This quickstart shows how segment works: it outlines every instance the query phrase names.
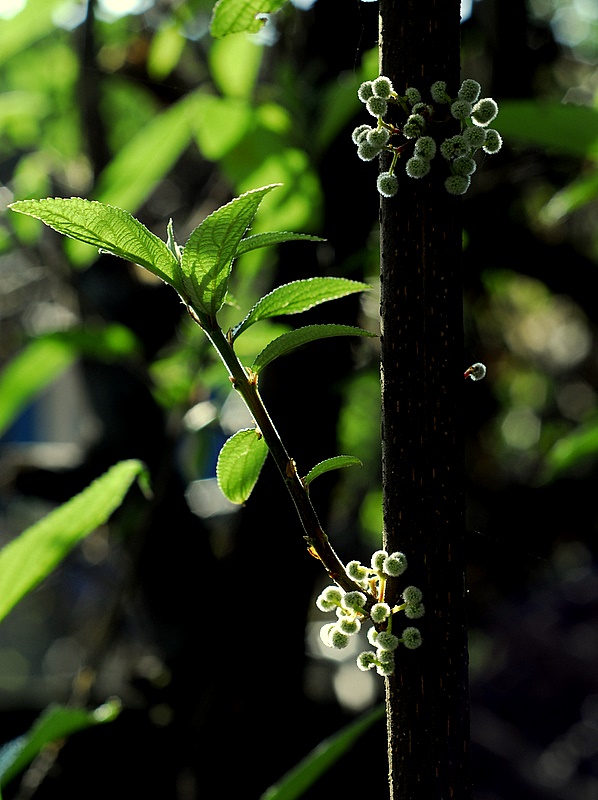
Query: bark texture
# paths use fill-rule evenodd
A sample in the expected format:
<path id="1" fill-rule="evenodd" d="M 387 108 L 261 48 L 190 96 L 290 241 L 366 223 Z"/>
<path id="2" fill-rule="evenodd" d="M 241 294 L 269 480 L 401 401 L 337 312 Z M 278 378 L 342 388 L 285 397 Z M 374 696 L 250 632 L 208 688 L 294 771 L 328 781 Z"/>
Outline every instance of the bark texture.
<path id="1" fill-rule="evenodd" d="M 385 546 L 389 551 L 402 550 L 410 560 L 405 582 L 423 589 L 426 615 L 412 623 L 419 627 L 425 640 L 417 651 L 400 651 L 395 674 L 387 680 L 387 706 L 391 800 L 469 800 L 471 791 L 468 761 L 469 740 L 468 661 L 465 611 L 464 496 L 461 408 L 463 392 L 474 387 L 464 381 L 462 308 L 460 199 L 447 194 L 443 185 L 449 171 L 441 156 L 435 158 L 430 176 L 417 180 L 407 178 L 399 161 L 400 193 L 381 202 L 382 420 Z M 443 79 L 453 97 L 459 88 L 460 0 L 380 0 L 381 72 L 390 78 L 399 93 L 414 85 L 429 102 L 429 85 Z M 408 620 L 392 627 L 399 635 Z M 400 592 L 406 584 L 401 578 L 393 591 Z"/>

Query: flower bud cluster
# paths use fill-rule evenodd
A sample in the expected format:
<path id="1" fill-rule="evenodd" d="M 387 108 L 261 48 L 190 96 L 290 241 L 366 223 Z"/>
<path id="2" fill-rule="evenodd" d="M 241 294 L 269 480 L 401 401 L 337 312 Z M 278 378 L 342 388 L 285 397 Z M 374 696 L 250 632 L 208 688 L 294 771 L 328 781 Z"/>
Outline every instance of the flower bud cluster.
<path id="1" fill-rule="evenodd" d="M 448 163 L 450 173 L 444 184 L 449 194 L 460 195 L 465 193 L 477 166 L 473 156 L 480 150 L 492 155 L 501 149 L 502 139 L 497 131 L 487 127 L 498 115 L 498 106 L 492 98 L 480 98 L 481 85 L 473 79 L 464 79 L 456 98 L 449 96 L 445 81 L 436 81 L 430 88 L 431 104 L 424 102 L 420 91 L 414 87 L 408 87 L 403 96 L 398 95 L 388 77 L 380 76 L 374 80 L 362 83 L 358 90 L 358 97 L 366 106 L 367 111 L 377 120 L 377 126 L 361 125 L 354 129 L 352 138 L 357 147 L 358 158 L 370 162 L 385 150 L 393 154 L 389 170 L 380 173 L 377 179 L 377 187 L 380 194 L 388 198 L 394 196 L 400 188 L 395 166 L 400 158 L 405 157 L 405 172 L 410 178 L 421 179 L 430 172 L 432 161 L 438 151 Z M 442 131 L 442 124 L 453 119 L 460 124 L 460 133 L 444 139 L 438 147 L 436 133 Z M 398 106 L 407 119 L 402 125 L 385 119 L 391 105 Z"/>
<path id="2" fill-rule="evenodd" d="M 392 608 L 384 600 L 386 584 L 389 578 L 395 578 L 403 574 L 407 568 L 407 557 L 401 552 L 388 553 L 384 550 L 377 550 L 372 555 L 369 567 L 354 559 L 346 565 L 346 573 L 363 591 L 346 591 L 335 584 L 328 586 L 321 592 L 316 601 L 317 608 L 325 612 L 335 612 L 338 621 L 326 624 L 321 628 L 320 636 L 323 643 L 331 648 L 343 649 L 347 647 L 351 637 L 359 632 L 363 622 L 369 617 L 373 625 L 367 633 L 369 643 L 375 647 L 375 651 L 361 652 L 357 659 L 357 666 L 362 670 L 375 669 L 381 675 L 390 675 L 394 670 L 396 649 L 401 643 L 409 649 L 414 649 L 421 644 L 421 635 L 418 629 L 411 627 L 406 628 L 400 638 L 391 632 L 393 615 L 402 610 L 409 619 L 420 618 L 424 613 L 421 590 L 414 586 L 408 586 L 402 593 L 403 603 Z"/>

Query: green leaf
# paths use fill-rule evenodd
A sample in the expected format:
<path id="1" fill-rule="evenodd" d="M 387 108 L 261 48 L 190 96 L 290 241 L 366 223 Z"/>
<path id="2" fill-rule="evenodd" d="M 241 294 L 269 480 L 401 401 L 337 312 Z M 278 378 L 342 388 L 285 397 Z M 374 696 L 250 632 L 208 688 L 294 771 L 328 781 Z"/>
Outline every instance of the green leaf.
<path id="1" fill-rule="evenodd" d="M 214 323 L 216 315 L 222 306 L 226 297 L 231 267 L 240 242 L 253 219 L 263 197 L 274 188 L 276 183 L 244 193 L 218 209 L 205 219 L 191 234 L 184 248 L 181 265 L 184 290 L 195 310 L 207 316 L 210 324 Z"/>
<path id="2" fill-rule="evenodd" d="M 290 771 L 276 784 L 272 786 L 261 796 L 259 800 L 294 800 L 301 797 L 317 780 L 324 773 L 344 755 L 348 752 L 354 744 L 373 724 L 384 716 L 384 706 L 380 704 L 333 735 L 324 740 Z"/>
<path id="3" fill-rule="evenodd" d="M 0 621 L 4 618 L 17 603 L 46 577 L 80 540 L 106 522 L 112 513 L 121 503 L 134 480 L 146 478 L 144 465 L 139 460 L 126 460 L 118 463 L 84 490 L 34 524 L 0 550 Z"/>
<path id="4" fill-rule="evenodd" d="M 28 732 L 0 748 L 0 784 L 3 788 L 17 775 L 27 767 L 43 747 L 87 728 L 113 721 L 120 712 L 121 705 L 118 700 L 112 699 L 92 711 L 55 705 L 50 706 L 42 713 Z"/>
<path id="5" fill-rule="evenodd" d="M 258 32 L 264 24 L 264 19 L 257 16 L 275 12 L 285 4 L 286 0 L 218 0 L 214 8 L 210 31 L 213 37 L 220 38 L 229 34 L 245 31 L 252 33 Z"/>
<path id="6" fill-rule="evenodd" d="M 315 465 L 303 479 L 303 483 L 307 486 L 316 478 L 325 473 L 333 470 L 351 466 L 362 466 L 362 462 L 357 457 L 346 455 L 340 455 L 325 460 Z"/>
<path id="7" fill-rule="evenodd" d="M 326 241 L 323 238 L 313 235 L 289 232 L 281 231 L 283 232 L 266 232 L 253 235 L 242 239 L 237 249 L 235 258 L 245 253 L 255 249 L 278 244 L 289 241 Z"/>
<path id="8" fill-rule="evenodd" d="M 550 225 L 560 222 L 569 214 L 593 201 L 598 195 L 598 171 L 594 170 L 572 182 L 556 193 L 540 211 L 539 217 L 542 223 Z"/>
<path id="9" fill-rule="evenodd" d="M 91 201 L 80 198 L 48 198 L 41 200 L 24 200 L 13 203 L 9 206 L 12 210 L 41 220 L 51 228 L 66 236 L 88 244 L 144 267 L 179 291 L 177 276 L 178 262 L 165 243 L 151 232 L 141 223 L 125 210 L 95 201 Z"/>
<path id="10" fill-rule="evenodd" d="M 76 355 L 71 347 L 63 341 L 47 338 L 43 338 L 28 343 L 21 352 L 12 359 L 0 374 L 0 436 L 8 428 L 39 392 L 51 383 L 74 362 Z"/>
<path id="11" fill-rule="evenodd" d="M 274 316 L 295 314 L 303 312 L 319 304 L 346 296 L 352 293 L 363 291 L 372 287 L 364 283 L 343 278 L 327 277 L 317 277 L 292 282 L 279 287 L 263 297 L 255 304 L 242 322 L 233 329 L 233 337 L 237 336 L 251 325 L 260 320 Z"/>
<path id="12" fill-rule="evenodd" d="M 253 372 L 258 373 L 276 358 L 286 354 L 310 342 L 320 339 L 338 336 L 359 336 L 372 337 L 376 335 L 358 327 L 336 324 L 320 324 L 303 327 L 284 334 L 269 343 L 256 357 L 251 368 Z"/>
<path id="13" fill-rule="evenodd" d="M 93 328 L 78 328 L 47 334 L 29 342 L 6 366 L 0 374 L 0 436 L 8 428 L 33 399 L 75 361 L 76 357 L 83 353 L 101 360 L 111 362 L 136 353 L 138 349 L 138 342 L 129 329 L 115 323 L 99 329 Z"/>
<path id="14" fill-rule="evenodd" d="M 548 482 L 579 463 L 598 456 L 598 419 L 580 426 L 567 435 L 558 440 L 546 455 L 541 476 L 541 482 Z"/>
<path id="15" fill-rule="evenodd" d="M 240 430 L 226 441 L 219 454 L 216 471 L 218 483 L 224 495 L 232 502 L 236 504 L 242 504 L 246 502 L 256 483 L 268 453 L 268 448 L 263 438 L 256 428 Z"/>
<path id="16" fill-rule="evenodd" d="M 549 102 L 521 100 L 521 101 L 500 101 L 497 127 L 503 136 L 511 140 L 542 147 L 552 151 L 585 158 L 598 158 L 598 109 L 557 102 Z"/>

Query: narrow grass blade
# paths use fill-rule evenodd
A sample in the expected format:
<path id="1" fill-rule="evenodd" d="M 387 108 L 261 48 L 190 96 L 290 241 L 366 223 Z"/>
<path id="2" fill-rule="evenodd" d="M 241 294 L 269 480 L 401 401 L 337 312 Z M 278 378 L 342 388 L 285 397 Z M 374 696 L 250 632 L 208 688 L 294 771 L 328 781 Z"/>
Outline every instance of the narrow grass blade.
<path id="1" fill-rule="evenodd" d="M 34 524 L 0 550 L 0 621 L 4 618 L 17 603 L 49 574 L 81 539 L 106 522 L 112 513 L 121 503 L 134 480 L 146 477 L 144 465 L 137 459 L 119 462 L 81 492 Z"/>
<path id="2" fill-rule="evenodd" d="M 261 796 L 260 800 L 295 800 L 300 797 L 338 760 L 349 751 L 359 737 L 363 735 L 373 724 L 384 716 L 384 705 L 379 705 L 332 736 L 324 740 L 295 767 L 290 771 L 276 784 L 271 787 Z"/>

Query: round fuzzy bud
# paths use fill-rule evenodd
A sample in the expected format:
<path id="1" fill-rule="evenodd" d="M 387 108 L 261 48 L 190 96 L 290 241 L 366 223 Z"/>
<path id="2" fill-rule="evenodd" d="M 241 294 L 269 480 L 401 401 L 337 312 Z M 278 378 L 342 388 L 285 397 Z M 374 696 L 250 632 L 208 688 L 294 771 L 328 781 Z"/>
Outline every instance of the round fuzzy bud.
<path id="1" fill-rule="evenodd" d="M 342 600 L 342 605 L 345 609 L 353 611 L 361 611 L 365 605 L 366 601 L 366 597 L 362 592 L 356 591 L 350 591 L 345 594 Z"/>
<path id="2" fill-rule="evenodd" d="M 471 180 L 469 176 L 455 175 L 451 175 L 445 182 L 445 188 L 447 192 L 453 195 L 461 195 L 465 193 L 469 187 Z"/>
<path id="3" fill-rule="evenodd" d="M 430 91 L 432 98 L 436 103 L 443 104 L 450 102 L 450 98 L 446 90 L 446 81 L 435 81 L 430 88 Z"/>
<path id="4" fill-rule="evenodd" d="M 375 96 L 370 97 L 366 103 L 366 107 L 368 111 L 372 116 L 377 117 L 383 117 L 387 112 L 387 102 L 385 99 Z"/>
<path id="5" fill-rule="evenodd" d="M 354 129 L 352 133 L 352 140 L 355 144 L 359 144 L 367 135 L 370 131 L 375 130 L 366 124 L 362 124 Z"/>
<path id="6" fill-rule="evenodd" d="M 377 188 L 379 193 L 384 197 L 388 198 L 394 196 L 398 190 L 398 180 L 396 176 L 388 172 L 382 172 L 377 179 Z"/>
<path id="7" fill-rule="evenodd" d="M 358 582 L 364 581 L 367 577 L 368 571 L 360 562 L 356 560 L 351 560 L 346 566 L 345 570 L 347 575 L 352 579 Z"/>
<path id="8" fill-rule="evenodd" d="M 485 365 L 480 362 L 476 362 L 465 371 L 464 376 L 466 378 L 471 378 L 471 380 L 476 381 L 482 380 L 487 374 L 487 369 Z"/>
<path id="9" fill-rule="evenodd" d="M 468 147 L 463 135 L 456 135 L 443 141 L 440 146 L 440 152 L 445 159 L 450 160 L 461 155 L 466 155 L 468 152 Z"/>
<path id="10" fill-rule="evenodd" d="M 366 134 L 367 140 L 370 144 L 375 146 L 381 149 L 386 145 L 389 139 L 390 135 L 388 130 L 382 126 L 378 128 L 372 129 Z"/>
<path id="11" fill-rule="evenodd" d="M 421 101 L 421 95 L 418 89 L 410 87 L 406 89 L 405 97 L 406 97 L 408 103 L 412 106 Z"/>
<path id="12" fill-rule="evenodd" d="M 405 614 L 407 618 L 411 619 L 415 619 L 424 616 L 425 612 L 425 608 L 424 604 L 420 602 L 416 604 L 408 604 L 405 608 Z"/>
<path id="13" fill-rule="evenodd" d="M 336 649 L 344 649 L 349 645 L 350 636 L 342 631 L 338 625 L 333 625 L 328 634 L 328 638 L 332 647 Z"/>
<path id="14" fill-rule="evenodd" d="M 454 174 L 468 176 L 474 173 L 477 167 L 476 163 L 473 158 L 466 156 L 460 156 L 454 159 L 451 166 Z"/>
<path id="15" fill-rule="evenodd" d="M 495 119 L 498 114 L 498 104 L 491 98 L 483 98 L 474 105 L 471 114 L 471 118 L 475 125 L 483 127 L 485 126 Z"/>
<path id="16" fill-rule="evenodd" d="M 325 625 L 320 629 L 320 638 L 323 643 L 328 647 L 332 647 L 330 639 L 330 634 L 332 630 L 335 626 L 335 623 L 329 623 Z"/>
<path id="17" fill-rule="evenodd" d="M 431 164 L 429 160 L 418 155 L 414 155 L 406 162 L 405 169 L 408 176 L 417 179 L 422 178 L 430 172 Z"/>
<path id="18" fill-rule="evenodd" d="M 414 114 L 416 113 L 424 116 L 429 115 L 433 113 L 433 107 L 423 102 L 420 102 L 413 105 L 411 110 Z"/>
<path id="19" fill-rule="evenodd" d="M 334 584 L 328 586 L 322 591 L 320 596 L 324 597 L 327 601 L 337 605 L 341 602 L 345 591 L 336 585 Z"/>
<path id="20" fill-rule="evenodd" d="M 394 650 L 389 650 L 379 649 L 376 653 L 376 657 L 377 661 L 383 664 L 394 664 Z"/>
<path id="21" fill-rule="evenodd" d="M 390 98 L 394 91 L 392 83 L 386 76 L 379 76 L 371 84 L 374 95 L 386 100 Z"/>
<path id="22" fill-rule="evenodd" d="M 421 590 L 417 587 L 413 586 L 407 586 L 402 593 L 403 600 L 407 603 L 419 603 L 422 599 L 423 594 Z"/>
<path id="23" fill-rule="evenodd" d="M 353 635 L 359 632 L 361 628 L 361 623 L 359 619 L 346 617 L 342 619 L 337 623 L 339 630 L 348 635 Z"/>
<path id="24" fill-rule="evenodd" d="M 394 659 L 391 663 L 380 663 L 376 666 L 376 670 L 379 675 L 386 677 L 392 675 L 394 671 Z"/>
<path id="25" fill-rule="evenodd" d="M 487 131 L 484 130 L 478 127 L 468 126 L 463 132 L 462 136 L 468 146 L 474 149 L 478 149 L 483 146 L 486 138 Z"/>
<path id="26" fill-rule="evenodd" d="M 452 103 L 450 108 L 451 114 L 455 119 L 462 121 L 466 120 L 470 115 L 472 111 L 472 104 L 464 100 L 459 99 Z"/>
<path id="27" fill-rule="evenodd" d="M 487 129 L 485 132 L 485 140 L 483 145 L 483 149 L 486 153 L 491 154 L 497 153 L 502 148 L 502 138 L 496 129 Z"/>
<path id="28" fill-rule="evenodd" d="M 411 114 L 408 118 L 402 130 L 404 136 L 409 139 L 417 138 L 422 134 L 425 129 L 425 122 L 424 117 L 419 114 Z"/>
<path id="29" fill-rule="evenodd" d="M 388 558 L 388 553 L 384 550 L 377 550 L 372 554 L 371 561 L 371 565 L 373 570 L 377 572 L 382 572 L 383 570 L 384 561 Z"/>
<path id="30" fill-rule="evenodd" d="M 432 137 L 428 136 L 422 136 L 416 140 L 414 151 L 416 155 L 428 160 L 432 159 L 435 156 L 437 148 L 436 143 Z"/>
<path id="31" fill-rule="evenodd" d="M 393 634 L 386 631 L 380 631 L 376 639 L 376 646 L 378 649 L 389 650 L 394 650 L 398 647 L 399 641 L 398 637 Z"/>
<path id="32" fill-rule="evenodd" d="M 417 628 L 413 627 L 409 627 L 404 630 L 402 635 L 401 640 L 405 647 L 409 649 L 417 649 L 421 645 L 422 641 L 421 633 Z"/>
<path id="33" fill-rule="evenodd" d="M 370 616 L 373 622 L 377 624 L 383 622 L 387 619 L 391 612 L 390 607 L 385 602 L 380 602 L 373 605 L 370 612 Z"/>
<path id="34" fill-rule="evenodd" d="M 372 85 L 372 81 L 364 81 L 360 86 L 357 93 L 359 99 L 365 104 L 374 94 Z"/>
<path id="35" fill-rule="evenodd" d="M 377 646 L 378 631 L 373 627 L 372 627 L 368 630 L 367 635 L 367 639 L 369 643 L 373 646 Z"/>
<path id="36" fill-rule="evenodd" d="M 388 575 L 392 577 L 399 577 L 407 568 L 407 558 L 402 552 L 394 552 L 388 556 L 383 565 L 383 571 Z"/>
<path id="37" fill-rule="evenodd" d="M 376 664 L 376 656 L 374 652 L 370 651 L 364 651 L 357 656 L 357 667 L 362 671 L 367 671 L 375 668 Z"/>
<path id="38" fill-rule="evenodd" d="M 357 150 L 357 154 L 360 159 L 364 161 L 371 161 L 379 155 L 380 149 L 379 147 L 372 145 L 368 142 L 367 137 L 359 142 Z"/>
<path id="39" fill-rule="evenodd" d="M 465 79 L 462 83 L 461 87 L 459 90 L 458 95 L 459 99 L 464 100 L 472 104 L 478 100 L 481 91 L 481 87 L 479 83 L 472 79 Z"/>

